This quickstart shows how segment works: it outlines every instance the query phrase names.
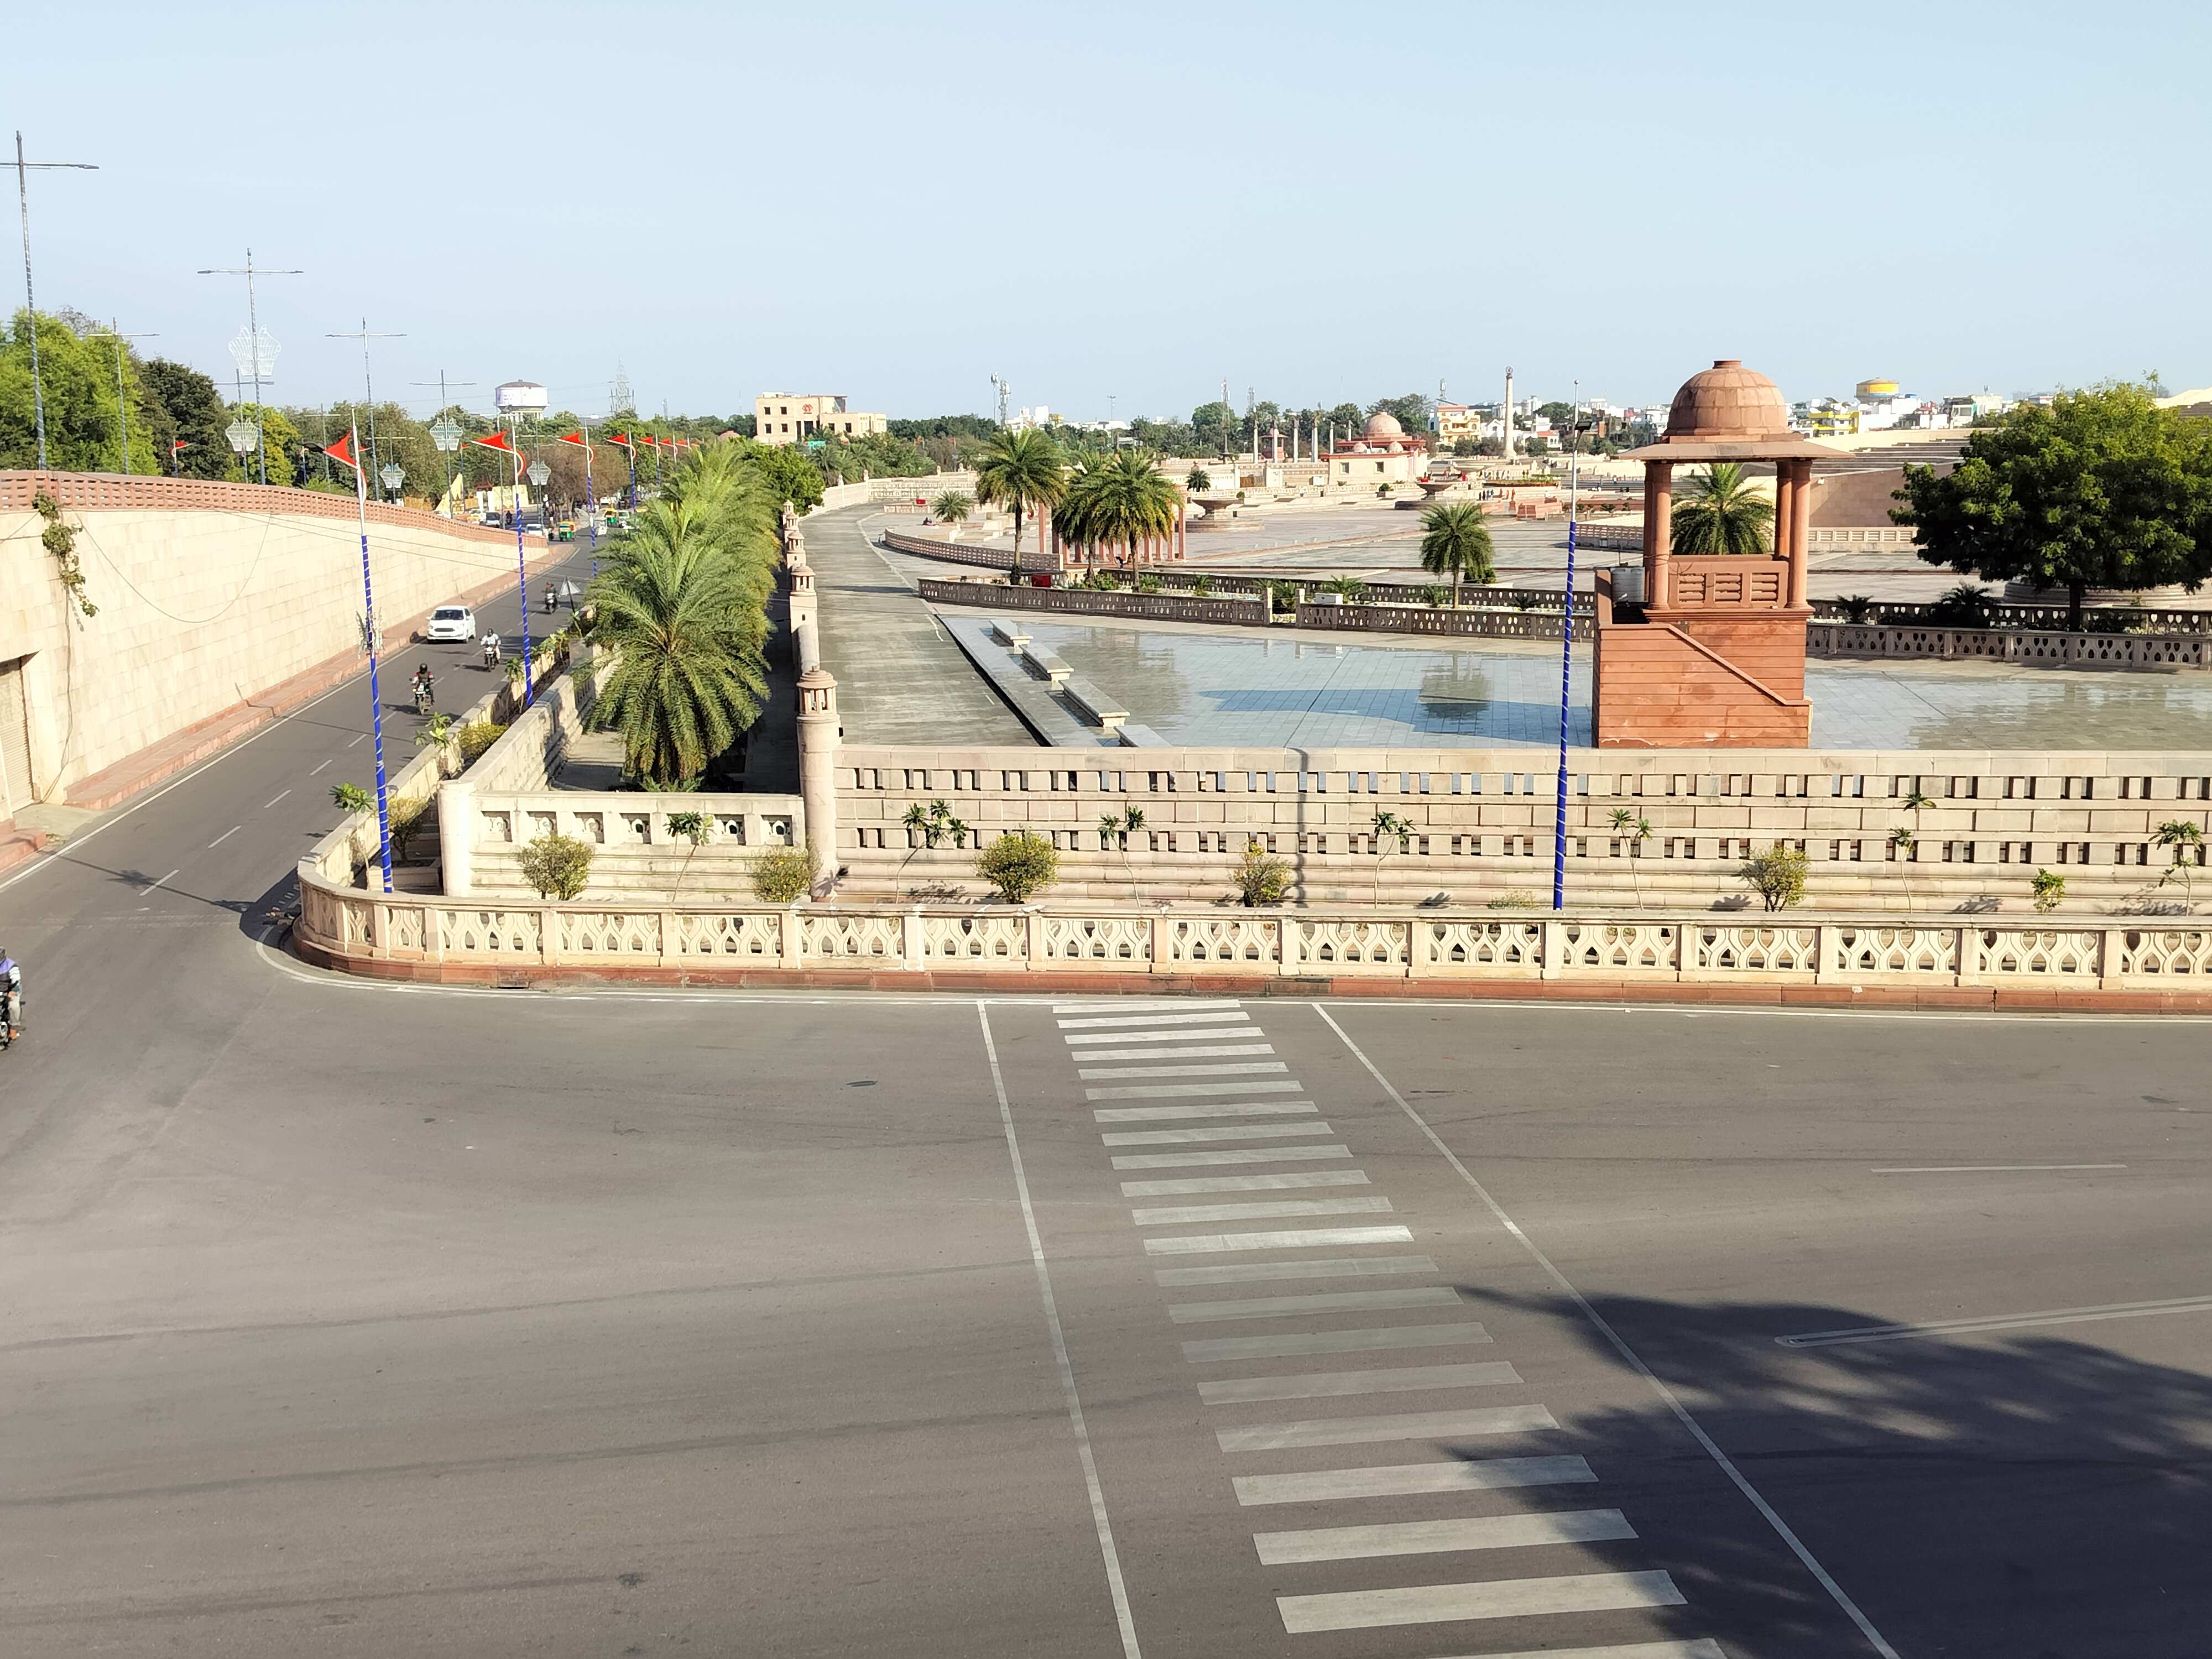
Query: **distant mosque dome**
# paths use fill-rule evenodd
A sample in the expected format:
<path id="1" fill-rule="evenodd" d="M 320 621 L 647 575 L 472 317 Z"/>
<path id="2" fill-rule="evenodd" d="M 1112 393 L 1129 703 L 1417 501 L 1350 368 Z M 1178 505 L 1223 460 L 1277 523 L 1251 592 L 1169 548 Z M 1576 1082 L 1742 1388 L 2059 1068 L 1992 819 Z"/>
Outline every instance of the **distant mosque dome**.
<path id="1" fill-rule="evenodd" d="M 1399 421 L 1387 411 L 1378 411 L 1368 418 L 1364 428 L 1364 434 L 1370 439 L 1379 438 L 1403 437 L 1404 429 Z"/>

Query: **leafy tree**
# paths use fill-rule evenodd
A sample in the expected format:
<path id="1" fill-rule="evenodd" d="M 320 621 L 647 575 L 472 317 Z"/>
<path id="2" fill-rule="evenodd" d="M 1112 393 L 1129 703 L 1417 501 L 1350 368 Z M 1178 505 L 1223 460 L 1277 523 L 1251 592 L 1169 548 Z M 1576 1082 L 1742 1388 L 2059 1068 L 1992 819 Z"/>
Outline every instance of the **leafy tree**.
<path id="1" fill-rule="evenodd" d="M 745 442 L 740 446 L 766 483 L 778 507 L 787 499 L 802 514 L 822 502 L 824 485 L 822 475 L 809 459 L 794 447 L 770 446 Z"/>
<path id="2" fill-rule="evenodd" d="M 1430 574 L 1450 576 L 1452 607 L 1457 608 L 1462 579 L 1485 584 L 1495 580 L 1492 539 L 1486 520 L 1476 502 L 1459 501 L 1437 504 L 1425 511 L 1420 550 L 1422 568 Z"/>
<path id="3" fill-rule="evenodd" d="M 912 442 L 932 437 L 964 437 L 981 441 L 988 439 L 1002 430 L 994 418 L 971 415 L 949 415 L 923 419 L 890 419 L 886 424 L 890 435 Z"/>
<path id="4" fill-rule="evenodd" d="M 1158 470 L 1159 456 L 1142 447 L 1119 450 L 1099 464 L 1081 471 L 1069 486 L 1055 516 L 1063 534 L 1085 547 L 1125 546 L 1133 567 L 1139 543 L 1149 538 L 1164 536 L 1174 529 L 1182 497 L 1175 484 Z"/>
<path id="5" fill-rule="evenodd" d="M 2181 582 L 2193 592 L 2212 572 L 2212 437 L 2203 423 L 2160 408 L 2141 386 L 2117 383 L 2057 396 L 2050 406 L 2024 403 L 1971 435 L 1957 468 L 1941 478 L 1928 466 L 1908 466 L 1892 520 L 1915 527 L 1920 559 L 1992 580 L 2021 579 L 2068 588 L 2069 628 L 2080 629 L 2084 592 L 2091 586 L 2131 590 Z"/>
<path id="6" fill-rule="evenodd" d="M 2160 823 L 2154 833 L 2154 842 L 2162 848 L 2173 849 L 2172 866 L 2161 879 L 2161 886 L 2166 881 L 2179 878 L 2184 885 L 2185 896 L 2193 902 L 2193 872 L 2195 859 L 2206 842 L 2203 827 L 2186 818 Z"/>
<path id="7" fill-rule="evenodd" d="M 980 852 L 976 862 L 977 874 L 993 884 L 1006 902 L 1018 904 L 1057 879 L 1057 853 L 1049 839 L 1025 827 L 998 838 Z"/>
<path id="8" fill-rule="evenodd" d="M 542 899 L 572 901 L 582 893 L 586 884 L 592 857 L 591 847 L 581 840 L 550 832 L 533 838 L 520 851 L 520 874 Z"/>
<path id="9" fill-rule="evenodd" d="M 1369 407 L 1368 414 L 1388 413 L 1395 417 L 1407 433 L 1418 433 L 1427 429 L 1434 404 L 1433 400 L 1416 392 L 1396 397 L 1380 398 Z"/>
<path id="10" fill-rule="evenodd" d="M 158 357 L 144 364 L 142 373 L 144 413 L 163 472 L 171 471 L 171 442 L 180 438 L 187 447 L 176 453 L 174 464 L 179 477 L 210 480 L 223 478 L 229 470 L 230 453 L 222 430 L 228 418 L 223 398 L 210 377 L 185 365 Z"/>
<path id="11" fill-rule="evenodd" d="M 1671 548 L 1674 555 L 1757 555 L 1769 551 L 1774 503 L 1753 492 L 1739 463 L 1718 461 L 1690 479 L 1683 497 L 1672 507 Z"/>
<path id="12" fill-rule="evenodd" d="M 1217 453 L 1225 453 L 1230 446 L 1230 440 L 1237 425 L 1237 419 L 1230 404 L 1218 399 L 1200 405 L 1193 411 L 1190 424 L 1199 442 L 1213 447 Z"/>
<path id="13" fill-rule="evenodd" d="M 999 429 L 991 434 L 977 463 L 976 499 L 985 503 L 1006 506 L 1014 516 L 1013 568 L 1019 568 L 1022 525 L 1025 514 L 1057 507 L 1068 489 L 1066 474 L 1060 449 L 1048 436 L 1034 428 L 1016 431 Z"/>
<path id="14" fill-rule="evenodd" d="M 58 471 L 114 472 L 119 461 L 118 409 L 113 343 L 72 329 L 69 319 L 41 312 L 35 321 L 40 367 L 36 387 L 43 397 L 48 466 Z M 31 468 L 38 465 L 37 409 L 31 366 L 32 313 L 19 308 L 0 342 L 0 468 Z M 153 471 L 154 434 L 140 414 L 137 363 L 126 349 L 124 361 L 125 395 L 131 404 L 131 471 Z"/>
<path id="15" fill-rule="evenodd" d="M 1376 851 L 1373 891 L 1370 902 L 1379 903 L 1379 882 L 1382 866 L 1395 843 L 1395 851 L 1409 852 L 1414 829 L 1413 823 L 1401 816 L 1385 811 L 1374 814 L 1371 838 Z"/>
<path id="16" fill-rule="evenodd" d="M 229 420 L 256 425 L 258 411 L 262 443 L 266 447 L 267 478 L 269 484 L 290 486 L 297 480 L 294 461 L 301 448 L 301 434 L 283 411 L 270 406 L 258 410 L 250 402 L 233 405 L 227 412 Z M 227 434 L 222 441 L 228 467 L 222 476 L 234 482 L 261 482 L 260 458 L 252 451 L 241 454 L 231 451 Z M 369 483 L 372 500 L 384 498 L 381 480 L 372 475 Z"/>

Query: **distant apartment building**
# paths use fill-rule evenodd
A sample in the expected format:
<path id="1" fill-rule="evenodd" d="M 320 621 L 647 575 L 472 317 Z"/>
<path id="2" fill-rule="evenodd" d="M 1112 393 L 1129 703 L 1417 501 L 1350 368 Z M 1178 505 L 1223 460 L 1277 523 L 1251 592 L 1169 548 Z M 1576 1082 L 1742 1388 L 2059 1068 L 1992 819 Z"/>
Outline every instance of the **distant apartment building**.
<path id="1" fill-rule="evenodd" d="M 795 394 L 777 392 L 756 397 L 756 437 L 763 443 L 779 446 L 802 444 L 833 433 L 843 437 L 887 433 L 887 417 L 880 413 L 848 410 L 847 397 L 840 394 Z"/>

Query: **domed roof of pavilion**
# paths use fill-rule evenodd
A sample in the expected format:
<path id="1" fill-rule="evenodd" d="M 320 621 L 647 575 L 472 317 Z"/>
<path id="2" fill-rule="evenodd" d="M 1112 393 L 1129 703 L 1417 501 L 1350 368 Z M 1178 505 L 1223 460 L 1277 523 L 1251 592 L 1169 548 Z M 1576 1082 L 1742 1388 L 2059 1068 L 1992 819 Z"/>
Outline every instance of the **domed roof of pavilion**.
<path id="1" fill-rule="evenodd" d="M 1364 434 L 1370 438 L 1396 437 L 1404 435 L 1404 429 L 1399 421 L 1388 412 L 1379 410 L 1369 417 L 1364 428 Z"/>
<path id="2" fill-rule="evenodd" d="M 1715 441 L 1752 441 L 1789 435 L 1789 411 L 1777 386 L 1765 375 L 1745 368 L 1740 360 L 1724 359 L 1687 380 L 1676 392 L 1671 404 L 1665 437 Z"/>

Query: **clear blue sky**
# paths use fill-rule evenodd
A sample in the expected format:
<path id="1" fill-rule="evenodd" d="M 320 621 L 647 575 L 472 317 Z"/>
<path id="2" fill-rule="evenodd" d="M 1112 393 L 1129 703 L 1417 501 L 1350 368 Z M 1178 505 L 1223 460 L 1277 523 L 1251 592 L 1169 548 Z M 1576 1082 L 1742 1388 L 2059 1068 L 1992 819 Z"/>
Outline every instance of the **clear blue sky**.
<path id="1" fill-rule="evenodd" d="M 2039 389 L 2159 369 L 2173 389 L 2212 382 L 2212 313 L 2204 303 L 2208 129 L 2199 111 L 2212 15 L 2203 3 L 1763 5 L 1053 5 L 184 7 L 33 8 L 10 22 L 6 108 L 31 157 L 98 161 L 100 173 L 31 175 L 38 297 L 161 335 L 144 346 L 228 378 L 243 285 L 192 272 L 244 258 L 306 270 L 262 285 L 262 320 L 283 343 L 276 398 L 312 403 L 359 387 L 359 349 L 322 337 L 359 324 L 407 336 L 377 344 L 378 388 L 434 403 L 410 380 L 541 379 L 559 404 L 597 414 L 620 362 L 644 407 L 729 413 L 762 390 L 833 391 L 899 416 L 988 409 L 993 370 L 1012 379 L 1016 399 L 1083 416 L 1182 412 L 1218 393 L 1330 404 L 1416 389 L 1486 398 L 1510 362 L 1528 392 L 1655 399 L 1716 356 L 1740 356 L 1802 398 L 1884 374 L 1924 394 Z"/>

